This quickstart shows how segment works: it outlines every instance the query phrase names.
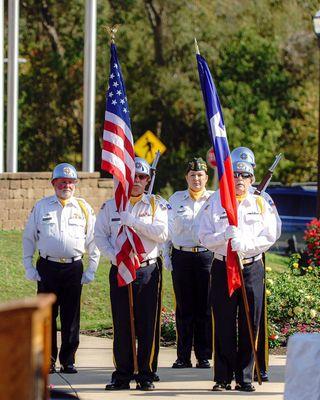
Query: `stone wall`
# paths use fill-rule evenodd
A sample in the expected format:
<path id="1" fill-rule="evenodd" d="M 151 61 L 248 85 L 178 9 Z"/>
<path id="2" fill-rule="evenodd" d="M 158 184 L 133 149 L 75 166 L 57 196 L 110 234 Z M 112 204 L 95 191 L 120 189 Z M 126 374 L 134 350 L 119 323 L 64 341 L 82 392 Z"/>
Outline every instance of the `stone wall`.
<path id="1" fill-rule="evenodd" d="M 54 191 L 50 181 L 51 173 L 43 172 L 35 173 L 0 173 L 0 230 L 4 230 L 23 229 L 26 221 L 35 202 L 43 197 L 53 195 Z M 105 200 L 111 198 L 113 194 L 113 183 L 112 179 L 102 179 L 99 172 L 89 173 L 83 172 L 79 172 L 79 181 L 75 195 L 78 197 L 83 197 L 94 209 L 97 212 Z"/>

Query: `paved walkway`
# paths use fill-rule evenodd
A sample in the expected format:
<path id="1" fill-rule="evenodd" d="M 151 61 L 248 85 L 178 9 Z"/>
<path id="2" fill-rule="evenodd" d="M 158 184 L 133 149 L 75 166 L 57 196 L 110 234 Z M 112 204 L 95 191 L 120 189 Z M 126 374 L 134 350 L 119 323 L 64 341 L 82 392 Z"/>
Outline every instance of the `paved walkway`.
<path id="1" fill-rule="evenodd" d="M 73 375 L 63 375 L 76 390 L 81 400 L 119 399 L 142 399 L 148 397 L 153 400 L 158 398 L 163 400 L 175 398 L 181 400 L 212 399 L 213 395 L 217 399 L 226 400 L 239 398 L 255 398 L 261 400 L 274 400 L 283 399 L 284 383 L 285 356 L 271 356 L 270 376 L 271 381 L 260 386 L 256 383 L 256 392 L 246 393 L 235 391 L 218 393 L 211 391 L 212 385 L 212 370 L 190 369 L 174 370 L 170 367 L 176 358 L 176 350 L 172 348 L 161 348 L 160 352 L 158 372 L 162 382 L 155 382 L 156 389 L 151 392 L 143 392 L 135 390 L 135 383 L 131 382 L 131 391 L 108 392 L 104 390 L 105 384 L 110 381 L 111 374 L 113 370 L 112 353 L 112 340 L 86 336 L 81 336 L 81 341 L 77 356 L 76 365 L 80 373 Z M 71 391 L 58 374 L 52 374 L 49 379 L 55 388 Z"/>

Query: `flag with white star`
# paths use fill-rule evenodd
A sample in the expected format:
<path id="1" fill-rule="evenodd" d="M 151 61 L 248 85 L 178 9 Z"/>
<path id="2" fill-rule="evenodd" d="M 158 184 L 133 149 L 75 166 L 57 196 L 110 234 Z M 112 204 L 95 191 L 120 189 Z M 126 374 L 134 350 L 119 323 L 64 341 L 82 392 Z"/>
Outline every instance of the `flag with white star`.
<path id="1" fill-rule="evenodd" d="M 115 44 L 111 44 L 111 48 L 109 86 L 106 95 L 106 108 L 104 124 L 103 138 L 102 159 L 101 168 L 113 175 L 114 181 L 114 195 L 117 211 L 120 212 L 126 210 L 128 205 L 135 176 L 134 149 L 134 144 L 131 129 L 129 109 L 127 99 L 125 86 L 118 58 Z M 140 262 L 143 260 L 145 253 L 144 247 L 138 235 L 132 228 L 125 226 L 121 226 L 117 237 L 115 250 L 118 269 L 118 282 L 119 286 L 123 286 L 133 281 L 136 277 L 136 271 L 140 266 Z"/>

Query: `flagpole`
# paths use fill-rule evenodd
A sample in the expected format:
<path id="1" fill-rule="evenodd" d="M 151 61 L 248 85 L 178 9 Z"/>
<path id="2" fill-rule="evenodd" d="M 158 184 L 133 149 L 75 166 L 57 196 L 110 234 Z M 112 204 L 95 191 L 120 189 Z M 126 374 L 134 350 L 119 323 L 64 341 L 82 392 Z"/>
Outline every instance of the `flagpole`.
<path id="1" fill-rule="evenodd" d="M 241 285 L 241 290 L 243 302 L 244 304 L 245 312 L 250 339 L 252 349 L 254 357 L 256 371 L 257 371 L 259 385 L 262 384 L 258 359 L 256 350 L 255 345 L 254 337 L 251 320 L 250 316 L 249 307 L 246 290 L 245 287 L 243 274 L 242 269 L 243 271 L 243 265 L 238 253 L 237 254 L 237 262 L 239 274 Z M 200 53 L 196 38 L 194 40 L 195 44 L 196 54 L 200 56 Z M 228 216 L 229 222 L 231 225 L 236 225 L 235 221 L 232 224 Z M 201 77 L 199 72 L 200 82 L 201 84 Z M 210 123 L 208 119 L 208 124 L 210 127 Z M 211 76 L 210 72 L 209 70 L 210 78 Z M 205 105 L 207 108 L 206 104 Z M 229 153 L 229 148 L 228 151 Z"/>
<path id="2" fill-rule="evenodd" d="M 136 337 L 135 329 L 134 312 L 134 308 L 133 293 L 132 284 L 131 282 L 127 285 L 128 291 L 129 314 L 130 320 L 130 325 L 131 337 L 132 349 L 134 375 L 138 373 L 138 362 L 137 358 Z M 111 26 L 103 26 L 103 27 L 108 33 L 110 37 L 110 40 L 111 44 L 115 44 L 115 36 L 118 30 L 119 26 L 120 25 L 116 25 L 109 27 Z"/>
<path id="3" fill-rule="evenodd" d="M 130 321 L 131 333 L 132 348 L 133 358 L 134 370 L 134 374 L 138 374 L 138 363 L 137 356 L 136 341 L 135 326 L 134 315 L 133 300 L 133 296 L 132 283 L 128 284 L 129 304 Z"/>
<path id="4" fill-rule="evenodd" d="M 251 320 L 250 315 L 249 307 L 246 290 L 244 281 L 243 272 L 243 266 L 241 258 L 240 257 L 238 252 L 237 256 L 239 272 L 241 283 L 241 289 L 244 306 L 249 334 L 251 344 L 253 352 L 256 372 L 257 372 L 258 384 L 262 385 L 261 375 L 260 372 L 260 368 L 257 354 L 254 337 Z"/>

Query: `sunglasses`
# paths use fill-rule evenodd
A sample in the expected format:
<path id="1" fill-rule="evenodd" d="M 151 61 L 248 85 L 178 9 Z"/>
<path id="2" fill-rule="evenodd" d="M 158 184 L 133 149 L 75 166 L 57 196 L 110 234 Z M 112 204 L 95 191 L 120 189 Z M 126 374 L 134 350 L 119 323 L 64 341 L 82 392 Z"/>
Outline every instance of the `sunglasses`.
<path id="1" fill-rule="evenodd" d="M 148 177 L 148 175 L 142 174 L 135 174 L 135 178 L 139 178 L 139 180 L 146 180 Z"/>
<path id="2" fill-rule="evenodd" d="M 237 178 L 242 177 L 243 179 L 247 179 L 252 177 L 252 174 L 244 172 L 234 172 L 233 174 L 234 178 Z"/>

